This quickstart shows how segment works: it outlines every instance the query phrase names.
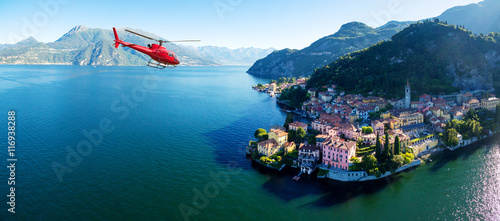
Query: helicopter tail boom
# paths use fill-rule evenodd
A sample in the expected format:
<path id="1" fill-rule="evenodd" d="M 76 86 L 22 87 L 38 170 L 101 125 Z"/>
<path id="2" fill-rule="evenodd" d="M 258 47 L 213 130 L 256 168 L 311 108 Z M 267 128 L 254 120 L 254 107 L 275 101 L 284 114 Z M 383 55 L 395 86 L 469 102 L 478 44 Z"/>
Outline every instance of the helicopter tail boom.
<path id="1" fill-rule="evenodd" d="M 121 42 L 122 44 L 122 42 L 119 38 L 115 28 L 113 26 L 113 30 L 115 39 L 115 48 L 118 48 Z"/>

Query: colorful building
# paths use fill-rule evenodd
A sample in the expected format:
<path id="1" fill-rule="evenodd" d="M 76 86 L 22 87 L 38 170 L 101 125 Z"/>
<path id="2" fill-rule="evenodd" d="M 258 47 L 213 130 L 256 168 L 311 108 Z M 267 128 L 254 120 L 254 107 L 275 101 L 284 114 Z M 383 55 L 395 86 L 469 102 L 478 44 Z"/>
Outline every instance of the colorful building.
<path id="1" fill-rule="evenodd" d="M 302 127 L 307 133 L 308 126 L 307 124 L 300 122 L 292 122 L 294 123 L 290 123 L 289 126 L 289 130 L 298 130 L 298 128 Z"/>
<path id="2" fill-rule="evenodd" d="M 267 139 L 269 140 L 262 141 L 257 143 L 257 144 L 259 155 L 269 157 L 275 154 L 280 151 L 281 147 L 274 139 Z"/>
<path id="3" fill-rule="evenodd" d="M 314 170 L 316 168 L 316 164 L 319 162 L 320 158 L 320 147 L 316 145 L 312 144 L 305 144 L 301 143 L 298 149 L 298 161 L 301 172 L 308 174 L 311 174 Z"/>
<path id="4" fill-rule="evenodd" d="M 336 168 L 343 170 L 349 170 L 350 159 L 355 156 L 356 150 L 356 142 L 352 141 L 347 141 L 343 140 L 338 137 L 330 137 L 320 144 L 323 153 L 323 159 L 322 163 L 331 167 Z"/>
<path id="5" fill-rule="evenodd" d="M 271 129 L 269 133 L 268 132 L 268 137 L 269 139 L 273 139 L 277 142 L 279 146 L 281 146 L 288 141 L 288 133 L 281 130 L 279 130 Z"/>

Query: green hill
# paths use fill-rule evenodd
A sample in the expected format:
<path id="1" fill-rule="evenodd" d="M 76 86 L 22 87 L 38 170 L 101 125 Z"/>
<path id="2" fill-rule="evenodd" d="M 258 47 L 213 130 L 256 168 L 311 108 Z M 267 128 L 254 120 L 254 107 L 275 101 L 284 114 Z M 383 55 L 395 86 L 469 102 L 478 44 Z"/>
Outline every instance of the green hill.
<path id="1" fill-rule="evenodd" d="M 339 57 L 348 53 L 368 47 L 382 40 L 388 39 L 399 31 L 408 26 L 412 22 L 394 22 L 394 21 L 375 29 L 359 22 L 353 22 L 345 24 L 335 34 L 324 37 L 318 40 L 302 50 L 286 49 L 273 52 L 266 57 L 256 62 L 247 72 L 252 75 L 277 79 L 281 77 L 290 77 L 309 76 L 317 68 L 322 67 L 334 61 Z"/>
<path id="2" fill-rule="evenodd" d="M 410 26 L 392 37 L 391 41 L 383 41 L 369 48 L 343 56 L 336 61 L 320 69 L 315 70 L 308 83 L 308 87 L 316 87 L 329 84 L 335 84 L 350 93 L 361 93 L 366 94 L 370 92 L 387 97 L 403 97 L 404 87 L 408 78 L 412 87 L 412 92 L 416 94 L 427 93 L 441 94 L 464 90 L 489 89 L 495 88 L 500 90 L 500 35 L 496 33 L 486 35 L 475 35 L 470 31 L 454 25 L 448 25 L 444 22 L 426 20 Z"/>

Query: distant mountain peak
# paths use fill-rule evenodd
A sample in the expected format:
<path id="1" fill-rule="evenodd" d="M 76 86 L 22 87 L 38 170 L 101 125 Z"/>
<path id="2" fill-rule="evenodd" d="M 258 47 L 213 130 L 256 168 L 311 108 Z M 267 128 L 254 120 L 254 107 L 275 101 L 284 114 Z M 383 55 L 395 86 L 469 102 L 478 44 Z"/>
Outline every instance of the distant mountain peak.
<path id="1" fill-rule="evenodd" d="M 33 37 L 31 36 L 27 38 L 16 43 L 18 45 L 32 45 L 38 43 L 38 41 Z"/>
<path id="2" fill-rule="evenodd" d="M 338 32 L 337 32 L 332 36 L 335 37 L 357 37 L 366 33 L 374 31 L 375 30 L 371 27 L 363 23 L 359 22 L 350 22 L 341 26 L 341 27 Z"/>
<path id="3" fill-rule="evenodd" d="M 457 6 L 449 9 L 442 13 L 438 18 L 443 21 L 446 21 L 451 24 L 462 25 L 476 34 L 482 33 L 484 34 L 488 34 L 491 32 L 500 32 L 500 1 L 496 0 L 486 0 L 484 1 L 470 4 L 462 6 Z"/>
<path id="4" fill-rule="evenodd" d="M 82 25 L 77 25 L 79 26 L 76 26 L 69 31 L 69 33 L 74 32 L 80 32 L 87 31 L 88 29 L 88 28 Z"/>

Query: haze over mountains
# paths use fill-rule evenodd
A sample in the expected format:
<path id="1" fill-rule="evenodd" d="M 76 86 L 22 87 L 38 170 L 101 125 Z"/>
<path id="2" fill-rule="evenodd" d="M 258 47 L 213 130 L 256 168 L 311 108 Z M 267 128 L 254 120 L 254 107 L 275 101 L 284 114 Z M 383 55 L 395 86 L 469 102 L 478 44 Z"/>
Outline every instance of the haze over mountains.
<path id="1" fill-rule="evenodd" d="M 116 50 L 113 46 L 113 35 L 111 30 L 88 28 L 84 26 L 76 26 L 60 38 L 54 42 L 48 43 L 38 42 L 35 38 L 30 37 L 15 44 L 8 44 L 0 45 L 0 64 L 57 64 L 80 65 L 101 65 L 110 66 L 115 65 L 128 66 L 145 65 L 150 57 L 129 48 L 124 48 L 120 47 Z M 258 59 L 264 57 L 275 49 L 242 48 L 233 50 L 228 48 L 212 46 L 196 47 L 168 43 L 164 45 L 166 48 L 175 52 L 181 61 L 181 65 L 188 65 L 192 66 L 201 65 L 207 66 L 224 65 L 250 65 Z M 145 46 L 154 42 L 150 40 L 125 32 L 124 29 L 117 29 L 120 39 L 129 42 Z M 157 35 L 139 30 L 134 30 L 157 39 L 163 39 Z"/>

